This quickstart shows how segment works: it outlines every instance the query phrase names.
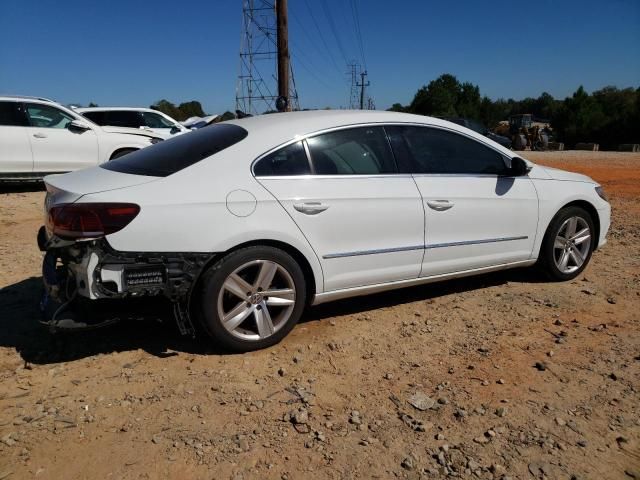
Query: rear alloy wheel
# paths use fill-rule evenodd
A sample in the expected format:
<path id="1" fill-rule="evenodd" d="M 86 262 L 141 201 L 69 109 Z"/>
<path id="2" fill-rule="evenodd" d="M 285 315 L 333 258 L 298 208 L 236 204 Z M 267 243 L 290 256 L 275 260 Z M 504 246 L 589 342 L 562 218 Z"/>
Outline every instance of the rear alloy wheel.
<path id="1" fill-rule="evenodd" d="M 577 207 L 569 207 L 560 211 L 553 220 L 550 225 L 544 240 L 541 253 L 541 258 L 544 262 L 551 277 L 557 280 L 570 280 L 579 275 L 586 267 L 590 259 L 595 243 L 594 234 L 595 230 L 591 216 L 584 209 Z"/>
<path id="2" fill-rule="evenodd" d="M 279 342 L 293 327 L 298 320 L 304 307 L 306 293 L 303 272 L 293 258 L 281 250 L 269 247 L 250 247 L 232 253 L 215 264 L 205 275 L 203 283 L 202 308 L 202 318 L 204 326 L 214 339 L 228 348 L 238 351 L 248 351 L 266 347 Z"/>

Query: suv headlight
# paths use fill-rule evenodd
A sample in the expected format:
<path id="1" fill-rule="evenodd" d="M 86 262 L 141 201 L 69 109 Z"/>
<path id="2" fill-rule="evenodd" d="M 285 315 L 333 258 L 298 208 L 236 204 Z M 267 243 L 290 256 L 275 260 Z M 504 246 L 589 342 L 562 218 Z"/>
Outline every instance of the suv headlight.
<path id="1" fill-rule="evenodd" d="M 596 193 L 605 201 L 608 201 L 608 199 L 602 187 L 600 186 L 596 186 L 595 189 Z"/>

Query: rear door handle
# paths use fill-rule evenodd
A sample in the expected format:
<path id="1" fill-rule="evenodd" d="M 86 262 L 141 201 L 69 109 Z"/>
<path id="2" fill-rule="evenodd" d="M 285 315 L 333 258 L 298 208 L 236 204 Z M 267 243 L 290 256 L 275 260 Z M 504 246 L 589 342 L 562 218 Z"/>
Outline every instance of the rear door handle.
<path id="1" fill-rule="evenodd" d="M 306 202 L 302 203 L 298 203 L 293 205 L 294 209 L 302 213 L 309 215 L 313 215 L 318 214 L 328 209 L 329 205 L 322 204 L 321 202 Z"/>
<path id="2" fill-rule="evenodd" d="M 47 138 L 47 135 L 45 133 L 39 132 L 37 132 L 32 135 L 36 138 Z"/>
<path id="3" fill-rule="evenodd" d="M 432 209 L 438 211 L 444 211 L 449 209 L 453 207 L 454 203 L 447 200 L 429 200 L 428 202 L 427 200 L 427 205 Z"/>

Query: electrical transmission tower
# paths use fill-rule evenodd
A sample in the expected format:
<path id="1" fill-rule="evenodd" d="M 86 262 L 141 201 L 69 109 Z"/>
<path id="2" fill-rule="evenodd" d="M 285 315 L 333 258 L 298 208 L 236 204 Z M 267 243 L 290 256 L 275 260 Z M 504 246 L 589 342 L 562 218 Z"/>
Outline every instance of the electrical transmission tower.
<path id="1" fill-rule="evenodd" d="M 361 67 L 355 63 L 347 64 L 348 68 L 347 75 L 349 76 L 350 86 L 349 109 L 358 109 L 359 101 L 359 97 L 358 76 L 359 76 Z"/>
<path id="2" fill-rule="evenodd" d="M 278 45 L 277 38 L 277 21 L 274 0 L 242 0 L 243 19 L 242 24 L 242 33 L 240 49 L 240 66 L 236 91 L 236 109 L 248 114 L 261 114 L 267 111 L 277 110 L 276 101 L 278 97 L 277 70 Z M 299 110 L 299 102 L 292 69 L 290 65 L 289 96 L 288 101 L 290 110 Z"/>

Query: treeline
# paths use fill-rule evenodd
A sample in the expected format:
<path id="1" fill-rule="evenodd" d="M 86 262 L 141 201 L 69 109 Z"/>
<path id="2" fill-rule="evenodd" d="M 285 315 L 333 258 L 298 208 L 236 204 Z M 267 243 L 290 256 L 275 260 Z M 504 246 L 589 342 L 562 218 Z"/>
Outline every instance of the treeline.
<path id="1" fill-rule="evenodd" d="M 469 82 L 460 82 L 454 75 L 444 74 L 418 90 L 410 104 L 406 106 L 396 103 L 389 110 L 444 117 L 463 117 L 481 121 L 490 128 L 516 114 L 532 114 L 539 119 L 550 122 L 556 140 L 564 143 L 570 148 L 579 142 L 590 142 L 599 143 L 602 149 L 615 150 L 620 143 L 640 143 L 640 88 L 628 88 L 606 87 L 588 94 L 581 85 L 573 95 L 562 100 L 556 99 L 545 91 L 537 98 L 526 98 L 522 100 L 504 99 L 492 100 L 486 96 L 481 95 L 479 87 Z"/>
<path id="2" fill-rule="evenodd" d="M 206 116 L 199 101 L 194 101 L 186 102 L 176 105 L 163 98 L 149 107 L 152 109 L 160 111 L 179 121 L 183 121 L 191 117 L 197 116 L 198 117 L 202 117 Z"/>

